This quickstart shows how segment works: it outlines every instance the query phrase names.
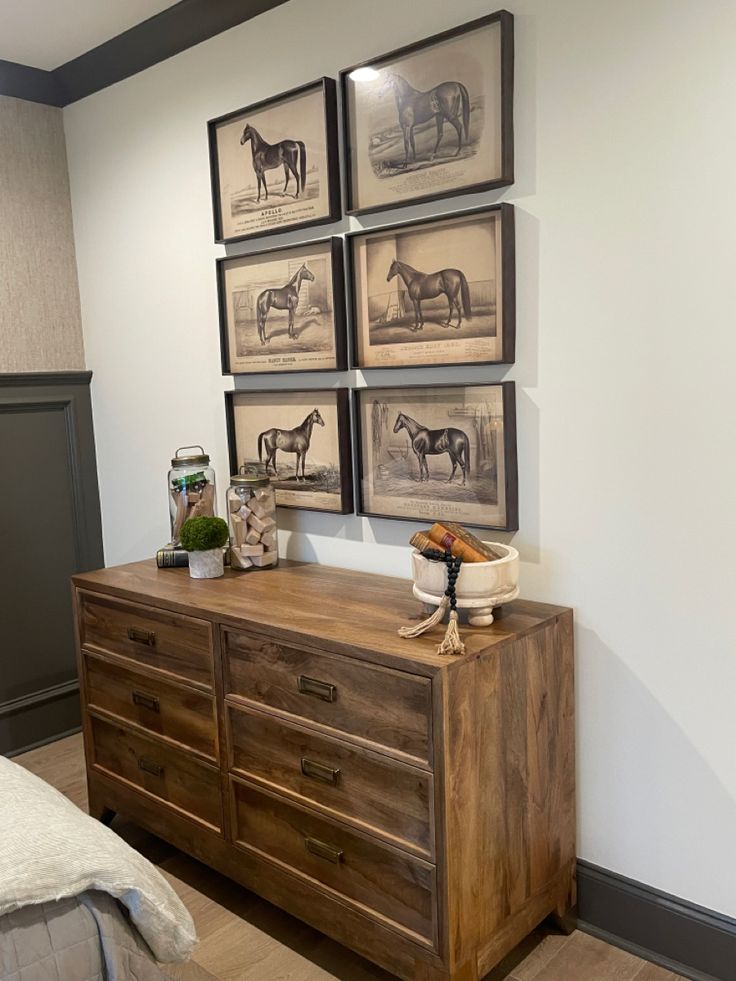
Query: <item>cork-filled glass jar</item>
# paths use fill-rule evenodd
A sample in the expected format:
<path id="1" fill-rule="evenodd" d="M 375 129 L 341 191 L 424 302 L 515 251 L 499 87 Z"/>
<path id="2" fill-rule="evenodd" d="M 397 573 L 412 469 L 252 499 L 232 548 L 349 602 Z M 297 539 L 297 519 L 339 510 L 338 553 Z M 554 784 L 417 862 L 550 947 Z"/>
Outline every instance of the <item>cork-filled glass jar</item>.
<path id="1" fill-rule="evenodd" d="M 230 563 L 233 570 L 244 570 L 276 567 L 278 563 L 278 550 L 275 493 L 269 478 L 263 472 L 249 471 L 243 466 L 240 473 L 231 477 L 226 497 L 226 503 L 230 533 Z"/>

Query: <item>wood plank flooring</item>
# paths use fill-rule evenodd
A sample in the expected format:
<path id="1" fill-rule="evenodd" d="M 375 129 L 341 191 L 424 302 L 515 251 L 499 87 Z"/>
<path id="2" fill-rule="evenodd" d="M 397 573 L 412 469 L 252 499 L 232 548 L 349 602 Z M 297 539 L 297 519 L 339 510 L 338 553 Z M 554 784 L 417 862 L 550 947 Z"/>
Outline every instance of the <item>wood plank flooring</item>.
<path id="1" fill-rule="evenodd" d="M 116 818 L 113 829 L 158 866 L 191 912 L 200 938 L 192 963 L 164 968 L 174 981 L 368 981 L 391 981 L 392 976 L 198 862 L 137 827 Z M 485 981 L 685 981 L 680 977 L 578 931 L 569 937 L 540 928 L 487 977 Z M 15 758 L 18 762 L 57 788 L 85 811 L 87 802 L 81 735 L 75 735 Z"/>

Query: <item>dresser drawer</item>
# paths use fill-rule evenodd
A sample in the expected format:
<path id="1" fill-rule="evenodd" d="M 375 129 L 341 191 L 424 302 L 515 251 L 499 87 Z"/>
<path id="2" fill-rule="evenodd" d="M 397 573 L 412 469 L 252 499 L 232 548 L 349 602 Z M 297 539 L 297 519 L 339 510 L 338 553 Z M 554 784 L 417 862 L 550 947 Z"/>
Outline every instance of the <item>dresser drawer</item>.
<path id="1" fill-rule="evenodd" d="M 226 691 L 258 704 L 275 708 L 307 721 L 318 723 L 400 753 L 419 762 L 428 763 L 431 758 L 431 681 L 423 677 L 372 665 L 351 658 L 314 652 L 273 642 L 256 635 L 228 630 L 224 632 L 227 670 Z"/>
<path id="2" fill-rule="evenodd" d="M 434 866 L 393 849 L 303 808 L 291 805 L 281 798 L 231 777 L 234 816 L 233 833 L 237 845 L 265 856 L 294 873 L 314 880 L 358 905 L 365 912 L 371 913 L 433 947 L 436 942 L 436 895 Z"/>
<path id="3" fill-rule="evenodd" d="M 238 773 L 265 783 L 310 805 L 325 809 L 336 816 L 361 825 L 365 830 L 391 839 L 393 843 L 429 858 L 433 855 L 432 828 L 433 777 L 428 772 L 355 745 L 279 719 L 262 712 L 229 705 L 227 709 L 229 765 Z"/>
<path id="4" fill-rule="evenodd" d="M 143 675 L 87 654 L 85 658 L 87 702 L 91 711 L 100 710 L 142 727 L 151 732 L 196 751 L 215 761 L 217 757 L 217 738 L 214 701 L 213 697 L 204 693 L 172 684 L 151 675 Z"/>
<path id="5" fill-rule="evenodd" d="M 171 612 L 132 604 L 102 596 L 82 593 L 80 597 L 80 622 L 81 644 L 122 656 L 207 688 L 212 689 L 212 655 L 211 628 L 208 621 Z"/>
<path id="6" fill-rule="evenodd" d="M 170 748 L 121 726 L 91 716 L 90 720 L 92 739 L 92 768 L 110 776 L 121 779 L 215 830 L 222 831 L 221 791 L 219 771 L 213 767 L 197 761 L 185 753 Z"/>

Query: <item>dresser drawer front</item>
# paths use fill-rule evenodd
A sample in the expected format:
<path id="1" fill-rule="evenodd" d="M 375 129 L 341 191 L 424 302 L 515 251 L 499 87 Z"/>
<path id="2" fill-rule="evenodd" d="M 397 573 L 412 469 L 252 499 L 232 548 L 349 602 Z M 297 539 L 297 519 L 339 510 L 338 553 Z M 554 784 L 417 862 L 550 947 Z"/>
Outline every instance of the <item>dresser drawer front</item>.
<path id="1" fill-rule="evenodd" d="M 206 688 L 212 689 L 212 657 L 211 626 L 207 621 L 170 612 L 131 604 L 97 595 L 82 594 L 80 598 L 80 628 L 82 644 L 128 658 Z"/>
<path id="2" fill-rule="evenodd" d="M 322 724 L 397 752 L 424 764 L 430 762 L 431 732 L 431 680 L 419 676 L 371 665 L 354 659 L 308 651 L 272 642 L 265 638 L 243 632 L 225 631 L 227 673 L 226 691 L 262 705 L 278 709 L 305 720 Z"/>
<path id="3" fill-rule="evenodd" d="M 214 699 L 205 693 L 177 686 L 149 675 L 143 675 L 87 654 L 85 658 L 87 702 L 90 709 L 104 711 L 207 756 L 213 760 L 217 760 L 217 738 Z"/>
<path id="4" fill-rule="evenodd" d="M 231 777 L 234 817 L 233 834 L 237 844 L 276 861 L 290 870 L 316 881 L 359 905 L 366 912 L 375 914 L 433 947 L 436 942 L 435 919 L 436 897 L 434 866 L 396 851 L 303 808 L 292 806 L 280 797 L 264 792 Z"/>
<path id="5" fill-rule="evenodd" d="M 150 795 L 218 831 L 222 829 L 221 789 L 219 771 L 194 759 L 185 753 L 172 749 L 128 729 L 91 716 L 92 752 L 93 768 L 110 776 L 119 778 L 145 791 Z"/>
<path id="6" fill-rule="evenodd" d="M 351 744 L 281 720 L 261 712 L 230 705 L 227 709 L 229 765 L 241 775 L 265 782 L 312 805 L 323 808 L 348 821 L 357 823 L 370 832 L 391 839 L 393 843 L 429 858 L 433 855 L 432 832 L 432 775 L 425 771 Z"/>

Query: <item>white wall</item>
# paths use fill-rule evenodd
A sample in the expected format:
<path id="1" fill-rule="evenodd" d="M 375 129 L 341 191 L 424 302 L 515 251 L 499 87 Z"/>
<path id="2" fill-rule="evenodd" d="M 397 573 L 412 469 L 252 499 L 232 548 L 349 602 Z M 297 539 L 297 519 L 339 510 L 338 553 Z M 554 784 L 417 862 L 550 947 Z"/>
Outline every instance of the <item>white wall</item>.
<path id="1" fill-rule="evenodd" d="M 517 205 L 518 361 L 512 368 L 405 371 L 402 381 L 515 378 L 518 390 L 521 531 L 513 538 L 523 557 L 523 591 L 528 596 L 576 607 L 580 857 L 736 916 L 736 755 L 733 750 L 736 647 L 733 623 L 734 483 L 733 371 L 736 346 L 733 230 L 736 225 L 734 108 L 736 8 L 732 2 L 674 3 L 664 0 L 512 0 L 517 30 L 516 135 L 518 182 L 502 192 L 393 212 L 386 221 L 504 199 Z M 219 360 L 214 260 L 205 120 L 488 11 L 487 0 L 371 0 L 300 0 L 260 17 L 65 110 L 87 361 L 94 374 L 93 392 L 107 561 L 111 564 L 147 556 L 168 536 L 165 479 L 168 459 L 179 444 L 200 440 L 212 452 L 223 490 L 228 470 Z M 289 555 L 400 575 L 408 574 L 407 538 L 416 525 L 325 515 L 282 513 Z M 281 382 L 256 377 L 252 385 L 325 385 L 324 375 Z M 391 372 L 376 372 L 371 383 L 395 384 Z"/>

